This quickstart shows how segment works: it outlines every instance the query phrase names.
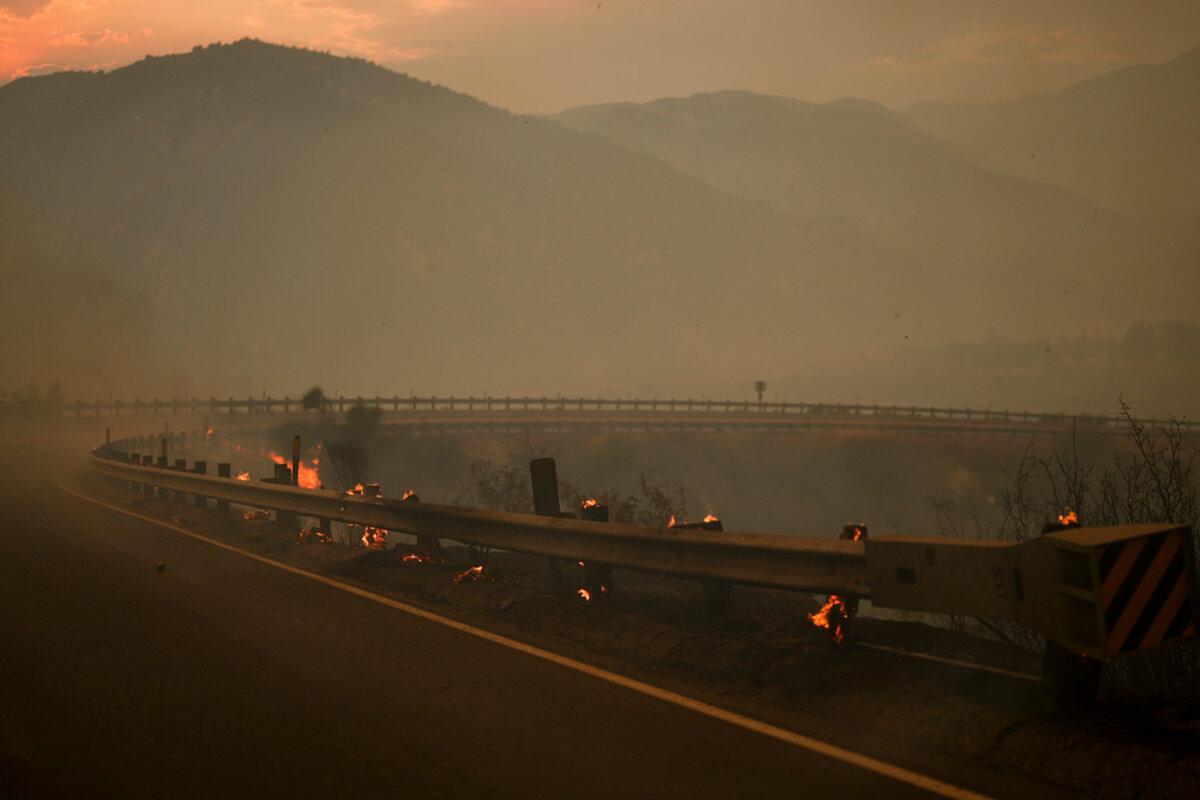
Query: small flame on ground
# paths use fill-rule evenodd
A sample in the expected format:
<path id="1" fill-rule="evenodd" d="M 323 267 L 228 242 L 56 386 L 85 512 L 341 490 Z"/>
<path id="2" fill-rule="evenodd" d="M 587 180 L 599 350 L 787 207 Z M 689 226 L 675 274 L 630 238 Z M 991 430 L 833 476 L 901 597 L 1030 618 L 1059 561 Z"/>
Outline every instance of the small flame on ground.
<path id="1" fill-rule="evenodd" d="M 435 560 L 428 554 L 422 551 L 412 551 L 403 556 L 402 561 L 404 562 L 417 563 L 430 563 Z"/>
<path id="2" fill-rule="evenodd" d="M 329 532 L 323 531 L 319 528 L 314 526 L 305 531 L 299 531 L 297 534 L 297 544 L 303 544 L 310 539 L 315 539 L 322 544 L 333 544 L 334 541 L 332 536 Z"/>
<path id="3" fill-rule="evenodd" d="M 586 509 L 596 507 L 599 505 L 599 501 L 594 498 L 588 498 L 582 502 L 582 508 Z"/>
<path id="4" fill-rule="evenodd" d="M 578 597 L 587 602 L 591 602 L 591 594 L 588 590 L 584 588 L 580 588 L 577 592 Z"/>
<path id="5" fill-rule="evenodd" d="M 844 635 L 843 626 L 847 618 L 845 604 L 838 595 L 830 595 L 821 609 L 817 613 L 807 615 L 814 626 L 830 630 L 838 643 L 842 643 Z M 831 614 L 836 618 L 831 620 Z"/>
<path id="6" fill-rule="evenodd" d="M 453 583 L 459 584 L 465 581 L 474 582 L 484 580 L 493 580 L 492 576 L 484 571 L 484 568 L 481 564 L 470 568 L 457 575 L 453 578 Z"/>
<path id="7" fill-rule="evenodd" d="M 410 488 L 404 491 L 402 495 L 401 499 L 405 501 L 409 500 L 412 497 L 417 496 L 414 490 Z"/>
<path id="8" fill-rule="evenodd" d="M 668 520 L 667 527 L 672 528 L 678 524 L 676 517 L 673 513 Z"/>
<path id="9" fill-rule="evenodd" d="M 345 491 L 345 494 L 350 495 L 362 495 L 364 492 L 364 486 L 360 483 L 356 483 L 354 487 L 350 488 Z"/>
<path id="10" fill-rule="evenodd" d="M 247 471 L 239 471 L 236 478 L 239 481 L 247 482 L 251 480 L 251 474 Z"/>
<path id="11" fill-rule="evenodd" d="M 1059 514 L 1058 519 L 1060 525 L 1067 526 L 1079 525 L 1078 515 L 1074 510 L 1066 509 L 1065 513 Z"/>
<path id="12" fill-rule="evenodd" d="M 707 514 L 702 522 L 707 523 L 713 523 L 720 522 L 719 518 L 715 515 L 711 513 Z"/>
<path id="13" fill-rule="evenodd" d="M 206 441 L 212 439 L 214 432 L 213 426 L 207 426 L 205 434 Z"/>
<path id="14" fill-rule="evenodd" d="M 864 530 L 860 527 L 854 527 L 851 541 L 858 541 L 862 539 L 864 535 Z"/>
<path id="15" fill-rule="evenodd" d="M 366 526 L 361 540 L 364 547 L 371 549 L 386 549 L 388 545 L 388 530 L 371 526 Z"/>

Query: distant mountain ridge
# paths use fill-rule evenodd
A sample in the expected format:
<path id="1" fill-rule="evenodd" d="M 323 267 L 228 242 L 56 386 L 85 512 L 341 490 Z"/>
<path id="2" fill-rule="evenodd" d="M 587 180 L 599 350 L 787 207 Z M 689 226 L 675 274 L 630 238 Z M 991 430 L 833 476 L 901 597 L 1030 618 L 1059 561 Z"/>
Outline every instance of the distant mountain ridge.
<path id="1" fill-rule="evenodd" d="M 824 338 L 828 311 L 853 302 L 881 308 L 893 300 L 866 293 L 880 285 L 920 298 L 891 276 L 922 280 L 903 258 L 842 223 L 802 220 L 718 191 L 653 160 L 538 118 L 515 116 L 476 100 L 360 61 L 247 41 L 142 61 L 110 73 L 23 79 L 0 88 L 0 277 L 5 283 L 0 326 L 9 342 L 31 329 L 43 330 L 39 348 L 6 350 L 3 365 L 16 374 L 40 370 L 102 388 L 123 373 L 145 380 L 141 392 L 201 385 L 223 392 L 309 381 L 368 387 L 378 365 L 396 358 L 414 385 L 496 389 L 611 382 L 659 371 L 664 364 L 700 375 L 736 359 L 742 368 L 799 354 Z M 394 391 L 395 375 L 374 378 Z M 720 313 L 697 313 L 719 299 Z M 844 336 L 825 347 L 850 347 Z"/>
<path id="2" fill-rule="evenodd" d="M 671 375 L 698 387 L 735 376 L 774 374 L 808 358 L 853 359 L 858 352 L 986 335 L 1109 330 L 1189 302 L 1187 292 L 1149 279 L 1114 293 L 1111 281 L 1138 264 L 1121 218 L 1062 190 L 1001 175 L 971 163 L 894 111 L 851 99 L 818 105 L 739 92 L 565 114 L 554 120 L 510 114 L 473 98 L 357 60 L 245 40 L 142 61 L 108 73 L 61 74 L 15 81 L 0 88 L 0 326 L 5 341 L 31 343 L 0 354 L 4 374 L 60 379 L 72 391 L 236 393 L 310 383 L 392 392 L 406 384 L 448 391 L 620 390 Z"/>
<path id="3" fill-rule="evenodd" d="M 1162 64 L 1130 66 L 1065 88 L 1057 92 L 1033 95 L 1003 103 L 918 103 L 904 110 L 915 122 L 976 155 L 979 159 L 1016 175 L 1061 186 L 1146 223 L 1164 221 L 1177 230 L 1196 230 L 1200 225 L 1200 45 Z"/>

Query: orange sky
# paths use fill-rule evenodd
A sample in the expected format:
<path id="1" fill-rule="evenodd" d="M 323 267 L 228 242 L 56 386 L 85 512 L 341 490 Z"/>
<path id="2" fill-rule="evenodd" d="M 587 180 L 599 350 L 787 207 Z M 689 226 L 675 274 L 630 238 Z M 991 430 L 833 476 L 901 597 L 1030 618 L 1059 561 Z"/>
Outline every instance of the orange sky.
<path id="1" fill-rule="evenodd" d="M 195 2 L 164 0 L 0 0 L 0 81 L 64 69 L 110 69 L 153 54 L 185 51 L 194 45 L 250 37 L 360 56 L 518 111 L 551 111 L 588 102 L 649 99 L 726 88 L 741 88 L 819 100 L 851 95 L 899 106 L 920 99 L 1000 99 L 1054 88 L 1131 63 L 1164 60 L 1200 43 L 1200 2 L 1085 0 L 1011 0 L 1007 2 L 919 0 L 862 0 L 853 3 L 788 0 L 319 0 L 215 0 Z"/>

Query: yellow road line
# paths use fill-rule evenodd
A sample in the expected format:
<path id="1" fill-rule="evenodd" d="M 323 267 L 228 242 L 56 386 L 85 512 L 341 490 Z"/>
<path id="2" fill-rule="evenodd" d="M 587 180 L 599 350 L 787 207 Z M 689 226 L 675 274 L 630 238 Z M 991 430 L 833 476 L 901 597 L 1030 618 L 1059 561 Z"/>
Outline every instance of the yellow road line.
<path id="1" fill-rule="evenodd" d="M 62 491 L 100 507 L 162 527 L 196 540 L 321 584 L 493 643 L 555 664 L 705 716 L 851 765 L 944 797 L 974 800 L 985 796 L 891 764 L 643 682 L 419 608 L 377 593 L 259 555 L 170 523 L 104 502 L 65 486 L 57 475 L 54 482 Z"/>

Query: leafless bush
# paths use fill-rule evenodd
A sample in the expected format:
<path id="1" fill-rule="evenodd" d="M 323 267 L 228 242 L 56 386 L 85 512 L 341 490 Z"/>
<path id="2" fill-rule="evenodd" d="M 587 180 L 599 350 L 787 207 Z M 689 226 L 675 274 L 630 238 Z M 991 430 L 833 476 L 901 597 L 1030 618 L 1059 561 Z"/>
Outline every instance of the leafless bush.
<path id="1" fill-rule="evenodd" d="M 1008 486 L 997 501 L 998 515 L 991 530 L 975 521 L 977 534 L 1012 541 L 1025 541 L 1041 534 L 1044 523 L 1054 520 L 1066 509 L 1074 510 L 1083 524 L 1096 526 L 1144 523 L 1175 523 L 1195 526 L 1198 514 L 1198 477 L 1195 469 L 1200 450 L 1185 434 L 1181 419 L 1174 418 L 1152 426 L 1135 419 L 1127 402 L 1120 400 L 1128 449 L 1104 469 L 1081 458 L 1074 435 L 1070 448 L 1040 456 L 1031 443 L 1014 470 L 1007 473 Z M 1127 689 L 1176 698 L 1200 699 L 1200 649 L 1190 643 L 1124 659 L 1111 667 L 1111 677 Z M 1045 643 L 1038 633 L 1013 622 L 963 621 L 951 617 L 943 621 L 951 627 L 982 631 L 1026 649 L 1037 650 Z M 952 502 L 932 496 L 928 501 L 945 536 L 960 537 L 966 535 Z"/>

